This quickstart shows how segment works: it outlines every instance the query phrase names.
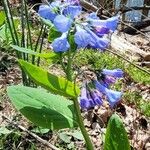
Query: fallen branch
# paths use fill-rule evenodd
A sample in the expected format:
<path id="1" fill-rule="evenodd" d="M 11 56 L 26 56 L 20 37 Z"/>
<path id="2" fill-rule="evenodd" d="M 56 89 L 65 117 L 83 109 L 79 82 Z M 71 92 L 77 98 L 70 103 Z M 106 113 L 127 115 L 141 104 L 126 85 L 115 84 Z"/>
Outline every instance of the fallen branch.
<path id="1" fill-rule="evenodd" d="M 107 50 L 107 51 L 123 59 L 132 65 L 146 73 L 150 75 L 150 72 L 147 70 L 143 68 L 138 65 L 137 65 L 130 61 L 126 58 L 116 52 L 112 51 L 108 49 Z"/>
<path id="2" fill-rule="evenodd" d="M 120 31 L 131 35 L 133 35 L 138 34 L 138 30 L 144 29 L 145 28 L 149 26 L 150 26 L 150 19 L 146 19 L 132 24 L 131 25 L 131 26 L 126 28 Z"/>
<path id="3" fill-rule="evenodd" d="M 121 13 L 125 13 L 129 11 L 138 10 L 150 10 L 150 6 L 143 6 L 137 7 L 139 6 L 129 7 L 125 6 L 121 8 L 115 10 L 116 13 L 121 12 Z"/>
<path id="4" fill-rule="evenodd" d="M 25 128 L 25 127 L 22 126 L 17 124 L 17 123 L 12 121 L 7 117 L 3 115 L 2 116 L 3 120 L 4 119 L 9 123 L 13 125 L 18 128 L 27 133 L 33 137 L 38 141 L 44 145 L 45 145 L 53 150 L 61 150 L 59 149 L 45 140 L 40 137 L 34 133 L 33 133 Z"/>

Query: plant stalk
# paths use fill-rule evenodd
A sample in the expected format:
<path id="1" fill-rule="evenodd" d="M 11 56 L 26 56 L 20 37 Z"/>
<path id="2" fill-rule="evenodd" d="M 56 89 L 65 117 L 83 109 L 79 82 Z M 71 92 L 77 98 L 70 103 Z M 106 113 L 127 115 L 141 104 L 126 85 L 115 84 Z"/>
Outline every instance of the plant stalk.
<path id="1" fill-rule="evenodd" d="M 87 150 L 94 150 L 93 144 L 85 128 L 81 114 L 81 113 L 78 101 L 77 99 L 72 100 L 74 101 L 74 106 L 76 113 L 79 126 L 81 131 L 86 143 L 86 146 Z M 71 51 L 70 49 L 68 52 L 68 61 L 66 73 L 66 76 L 69 81 L 72 81 L 72 64 L 73 58 L 75 54 L 74 54 L 72 58 Z"/>
<path id="2" fill-rule="evenodd" d="M 66 74 L 68 80 L 70 81 L 74 80 L 72 78 L 72 63 L 71 50 L 68 50 L 67 56 L 68 54 L 68 60 L 67 67 L 66 71 L 64 70 Z"/>
<path id="3" fill-rule="evenodd" d="M 87 150 L 94 150 L 93 144 L 85 128 L 81 114 L 81 113 L 78 101 L 75 99 L 74 100 L 74 105 L 76 112 L 77 117 L 79 126 L 81 131 L 86 143 L 86 146 Z"/>

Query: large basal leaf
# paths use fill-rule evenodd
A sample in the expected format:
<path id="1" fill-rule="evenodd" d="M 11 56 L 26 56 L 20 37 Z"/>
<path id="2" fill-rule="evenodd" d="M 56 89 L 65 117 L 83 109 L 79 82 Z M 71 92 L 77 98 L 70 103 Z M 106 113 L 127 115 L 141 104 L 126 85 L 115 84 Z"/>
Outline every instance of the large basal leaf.
<path id="1" fill-rule="evenodd" d="M 67 80 L 64 78 L 59 77 L 52 74 L 46 71 L 41 68 L 31 64 L 25 61 L 21 60 L 19 60 L 19 62 L 22 68 L 30 77 L 32 79 L 39 85 L 56 94 L 62 95 L 68 97 L 76 98 L 78 95 L 80 91 L 80 89 L 71 82 Z"/>
<path id="2" fill-rule="evenodd" d="M 127 134 L 124 127 L 122 122 L 118 115 L 114 114 L 113 114 L 110 119 L 108 123 L 105 139 L 105 141 L 104 150 L 130 150 L 130 147 L 128 139 Z"/>
<path id="3" fill-rule="evenodd" d="M 44 58 L 47 59 L 55 59 L 55 60 L 59 58 L 58 54 L 54 53 L 55 52 L 43 53 L 39 53 L 27 48 L 22 47 L 15 45 L 10 45 L 12 48 L 20 52 L 29 54 L 34 55 L 38 57 Z"/>
<path id="4" fill-rule="evenodd" d="M 27 118 L 32 122 L 38 126 L 51 129 L 53 130 L 55 129 L 70 128 L 78 126 L 76 119 L 74 107 L 72 102 L 61 96 L 48 93 L 45 90 L 22 86 L 9 86 L 7 90 L 10 98 L 12 102 L 19 111 Z"/>

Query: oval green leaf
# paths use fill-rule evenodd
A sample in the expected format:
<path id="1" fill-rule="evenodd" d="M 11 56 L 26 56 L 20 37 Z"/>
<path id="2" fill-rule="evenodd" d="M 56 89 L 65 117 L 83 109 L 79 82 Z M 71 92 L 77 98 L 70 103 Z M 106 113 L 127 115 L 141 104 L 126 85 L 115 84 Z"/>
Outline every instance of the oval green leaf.
<path id="1" fill-rule="evenodd" d="M 29 76 L 34 82 L 43 87 L 51 92 L 68 97 L 75 98 L 79 95 L 80 91 L 80 89 L 71 82 L 67 80 L 64 78 L 56 76 L 43 69 L 32 64 L 22 60 L 19 60 L 21 67 Z"/>
<path id="2" fill-rule="evenodd" d="M 118 115 L 114 114 L 113 114 L 110 119 L 108 123 L 108 124 L 106 132 L 105 141 L 104 150 L 130 150 L 130 146 L 126 131 L 121 120 Z"/>
<path id="3" fill-rule="evenodd" d="M 61 96 L 48 93 L 45 90 L 22 86 L 11 86 L 7 88 L 8 96 L 9 96 L 12 102 L 19 111 L 27 118 L 36 125 L 39 126 L 53 130 L 56 129 L 70 128 L 77 127 L 78 125 L 75 114 L 76 114 L 74 109 L 73 102 L 68 100 L 65 98 Z"/>

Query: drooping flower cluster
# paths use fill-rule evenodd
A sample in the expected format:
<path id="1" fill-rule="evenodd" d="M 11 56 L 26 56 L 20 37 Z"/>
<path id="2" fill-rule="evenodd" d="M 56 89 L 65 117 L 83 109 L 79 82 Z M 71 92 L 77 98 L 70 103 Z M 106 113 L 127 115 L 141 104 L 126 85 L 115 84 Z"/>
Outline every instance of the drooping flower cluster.
<path id="1" fill-rule="evenodd" d="M 52 22 L 54 26 L 57 30 L 58 31 L 62 33 L 62 35 L 54 40 L 52 43 L 53 50 L 56 52 L 63 52 L 67 51 L 70 47 L 70 43 L 68 42 L 68 38 L 71 30 L 72 31 L 74 32 L 74 41 L 77 46 L 77 48 L 85 48 L 85 47 L 103 50 L 108 47 L 109 41 L 108 39 L 103 36 L 113 31 L 112 32 L 116 29 L 118 21 L 118 16 L 113 17 L 106 20 L 101 20 L 97 17 L 96 13 L 92 13 L 87 16 L 84 20 L 83 18 L 84 22 L 80 19 L 79 19 L 82 13 L 82 8 L 79 3 L 79 0 L 64 0 L 64 2 L 59 1 L 61 0 L 56 0 L 58 1 L 53 2 L 48 5 L 41 5 L 38 12 L 40 16 Z"/>
<path id="2" fill-rule="evenodd" d="M 101 73 L 102 78 L 101 79 L 93 80 L 92 83 L 93 86 L 90 88 L 87 83 L 85 84 L 84 85 L 81 90 L 81 94 L 79 98 L 80 102 L 80 105 L 82 109 L 89 109 L 96 106 L 96 105 L 101 106 L 103 102 L 103 96 L 105 96 L 109 103 L 111 108 L 113 108 L 116 103 L 120 100 L 122 93 L 118 91 L 116 91 L 109 89 L 110 85 L 114 83 L 115 83 L 116 79 L 119 78 L 123 77 L 123 71 L 120 69 L 109 70 L 107 69 L 103 69 Z"/>

